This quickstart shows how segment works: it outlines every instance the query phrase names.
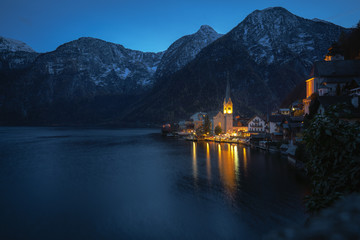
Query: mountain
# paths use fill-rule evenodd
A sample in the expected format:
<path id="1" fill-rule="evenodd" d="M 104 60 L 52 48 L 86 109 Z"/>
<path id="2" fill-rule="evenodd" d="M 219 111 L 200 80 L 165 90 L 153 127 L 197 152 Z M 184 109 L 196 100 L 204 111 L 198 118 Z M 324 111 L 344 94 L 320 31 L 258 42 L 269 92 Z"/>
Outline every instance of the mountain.
<path id="1" fill-rule="evenodd" d="M 25 122 L 44 123 L 56 121 L 67 122 L 99 121 L 103 117 L 110 116 L 112 111 L 118 113 L 131 99 L 147 90 L 152 84 L 152 77 L 161 58 L 164 53 L 148 53 L 127 49 L 121 45 L 107 42 L 93 38 L 80 38 L 80 39 L 61 45 L 54 51 L 38 55 L 26 68 L 21 71 L 14 70 L 8 74 L 6 78 L 1 79 L 0 84 L 7 87 L 6 91 L 0 98 L 0 104 L 5 116 L 10 119 L 21 119 Z M 15 56 L 9 62 L 20 60 Z"/>
<path id="2" fill-rule="evenodd" d="M 199 30 L 195 34 L 187 35 L 177 40 L 167 49 L 158 66 L 155 76 L 156 78 L 160 78 L 171 74 L 179 70 L 196 57 L 197 54 L 205 47 L 210 44 L 217 39 L 223 35 L 217 33 L 214 29 L 207 25 L 202 25 Z"/>
<path id="3" fill-rule="evenodd" d="M 342 31 L 348 30 L 334 24 L 310 20 L 299 17 L 280 7 L 257 10 L 250 14 L 237 26 L 228 33 L 201 50 L 195 58 L 182 69 L 167 77 L 162 78 L 157 87 L 146 97 L 133 106 L 124 118 L 130 121 L 137 119 L 145 119 L 156 122 L 167 120 L 172 121 L 182 118 L 186 118 L 196 111 L 220 110 L 225 92 L 226 76 L 229 75 L 232 89 L 231 95 L 234 105 L 234 111 L 243 115 L 263 114 L 279 106 L 285 97 L 299 82 L 304 81 L 309 74 L 314 61 L 323 59 L 332 43 L 338 39 Z"/>
<path id="4" fill-rule="evenodd" d="M 35 52 L 32 48 L 23 42 L 21 42 L 21 41 L 8 38 L 5 38 L 0 36 L 0 52 L 10 51 L 13 52 L 21 51 L 24 52 Z"/>
<path id="5" fill-rule="evenodd" d="M 0 71 L 8 71 L 16 69 L 21 69 L 25 68 L 34 61 L 38 54 L 31 47 L 24 43 L 20 41 L 2 37 L 0 35 Z"/>
<path id="6" fill-rule="evenodd" d="M 257 10 L 246 17 L 244 21 L 231 31 L 231 37 L 237 40 L 249 49 L 249 53 L 258 64 L 263 64 L 267 65 L 288 62 L 290 58 L 301 57 L 310 64 L 324 55 L 324 49 L 329 48 L 329 44 L 338 39 L 340 33 L 344 29 L 331 23 L 310 20 L 299 17 L 280 7 L 275 7 L 266 9 L 261 11 Z"/>
<path id="7" fill-rule="evenodd" d="M 128 49 L 119 44 L 110 43 L 99 39 L 84 37 L 60 46 L 55 51 L 44 54 L 38 57 L 30 70 L 31 74 L 35 73 L 44 77 L 53 84 L 60 84 L 64 78 L 73 78 L 70 82 L 72 86 L 79 84 L 79 89 L 86 85 L 90 88 L 86 96 L 99 93 L 121 93 L 128 92 L 135 93 L 142 90 L 152 84 L 152 77 L 161 58 L 163 53 L 146 53 L 139 51 Z M 69 91 L 65 93 L 69 96 Z"/>
<path id="8" fill-rule="evenodd" d="M 1 38 L 0 65 L 0 121 L 4 124 L 103 124 L 154 122 L 171 121 L 189 117 L 193 112 L 200 111 L 220 110 L 225 92 L 226 79 L 229 75 L 232 90 L 231 97 L 234 104 L 234 111 L 242 115 L 263 114 L 280 105 L 285 96 L 307 77 L 314 61 L 323 59 L 328 47 L 339 38 L 341 32 L 348 30 L 331 23 L 306 19 L 294 15 L 284 8 L 276 7 L 253 12 L 227 34 L 222 36 L 208 26 L 202 26 L 196 33 L 182 37 L 172 44 L 165 52 L 149 53 L 128 49 L 121 45 L 93 38 L 81 38 L 59 46 L 55 51 L 44 53 L 37 53 L 22 42 Z"/>
<path id="9" fill-rule="evenodd" d="M 152 88 L 155 81 L 154 75 L 159 65 L 164 73 L 171 72 L 166 70 L 166 66 L 171 68 L 175 65 L 180 68 L 194 58 L 196 53 L 219 36 L 210 26 L 202 26 L 197 33 L 181 38 L 166 51 L 157 53 L 149 53 L 128 49 L 119 44 L 110 43 L 99 39 L 86 37 L 66 43 L 58 47 L 55 51 L 41 54 L 22 51 L 31 47 L 21 49 L 15 46 L 17 42 L 13 41 L 13 46 L 7 41 L 6 50 L 0 54 L 0 88 L 0 110 L 3 121 L 14 121 L 18 119 L 36 124 L 41 123 L 63 122 L 72 123 L 111 121 L 122 113 L 130 104 Z M 179 59 L 174 59 L 174 55 L 179 55 Z"/>

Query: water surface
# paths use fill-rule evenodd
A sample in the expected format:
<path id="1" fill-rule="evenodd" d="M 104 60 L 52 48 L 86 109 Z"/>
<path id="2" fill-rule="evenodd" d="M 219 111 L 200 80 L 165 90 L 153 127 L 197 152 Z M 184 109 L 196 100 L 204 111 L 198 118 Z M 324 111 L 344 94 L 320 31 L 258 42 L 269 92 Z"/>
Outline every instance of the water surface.
<path id="1" fill-rule="evenodd" d="M 260 239 L 263 235 L 275 229 L 303 224 L 306 218 L 302 201 L 304 195 L 308 193 L 308 188 L 299 174 L 277 155 L 273 155 L 239 145 L 200 142 L 196 143 L 160 137 L 157 129 L 79 129 L 66 128 L 0 127 L 0 239 L 198 239 Z"/>

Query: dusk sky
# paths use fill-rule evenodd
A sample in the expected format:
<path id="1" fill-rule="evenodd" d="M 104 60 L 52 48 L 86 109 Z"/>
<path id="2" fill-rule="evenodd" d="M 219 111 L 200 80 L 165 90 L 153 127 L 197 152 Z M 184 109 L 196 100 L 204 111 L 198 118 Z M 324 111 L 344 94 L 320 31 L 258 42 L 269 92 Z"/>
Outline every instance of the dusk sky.
<path id="1" fill-rule="evenodd" d="M 180 1 L 166 0 L 154 0 L 150 1 L 140 0 L 76 0 L 2 0 L 0 11 L 0 36 L 21 40 L 29 45 L 36 51 L 40 52 L 53 51 L 60 45 L 66 42 L 74 40 L 80 37 L 93 37 L 124 45 L 127 48 L 144 51 L 164 51 L 177 39 L 185 35 L 196 32 L 200 26 L 206 24 L 212 26 L 218 33 L 226 33 L 237 25 L 249 14 L 255 10 L 275 6 L 280 6 L 299 16 L 310 19 L 315 18 L 326 20 L 345 27 L 353 27 L 360 21 L 360 0 L 329 0 L 323 1 L 305 0 L 297 1 L 281 0 L 277 1 L 267 0 L 242 1 L 238 0 L 227 0 L 222 1 L 216 0 L 184 0 Z"/>

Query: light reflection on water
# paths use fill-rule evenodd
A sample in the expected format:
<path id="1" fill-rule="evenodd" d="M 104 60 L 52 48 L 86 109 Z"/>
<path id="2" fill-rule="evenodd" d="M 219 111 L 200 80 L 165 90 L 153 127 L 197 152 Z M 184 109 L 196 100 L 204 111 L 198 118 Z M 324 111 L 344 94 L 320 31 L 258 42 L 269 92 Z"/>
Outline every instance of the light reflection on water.
<path id="1" fill-rule="evenodd" d="M 210 146 L 208 142 L 206 145 L 206 163 L 207 173 L 207 177 L 210 184 L 211 182 L 211 166 L 210 151 Z"/>
<path id="2" fill-rule="evenodd" d="M 293 224 L 302 224 L 306 217 L 303 211 L 302 199 L 307 189 L 303 181 L 298 179 L 294 170 L 288 167 L 287 163 L 278 157 L 239 145 L 209 142 L 192 142 L 161 137 L 157 130 L 131 129 L 14 128 L 0 128 L 0 239 L 200 239 L 261 239 L 262 235 L 275 228 L 283 228 Z"/>
<path id="3" fill-rule="evenodd" d="M 193 142 L 192 147 L 192 151 L 193 167 L 193 173 L 195 184 L 197 181 L 197 173 L 198 175 L 197 168 L 197 155 L 196 144 L 197 143 Z"/>
<path id="4" fill-rule="evenodd" d="M 202 142 L 198 143 L 192 142 L 193 168 L 193 176 L 195 184 L 198 180 L 197 157 L 197 151 L 201 151 L 204 147 L 206 150 L 206 173 L 209 184 L 212 180 L 213 171 L 218 171 L 221 181 L 229 197 L 233 197 L 233 195 L 236 191 L 239 178 L 241 172 L 239 167 L 242 165 L 244 166 L 243 170 L 246 171 L 246 150 L 243 146 L 244 151 L 244 155 L 240 157 L 239 161 L 238 145 L 226 143 Z M 217 162 L 218 168 L 213 170 L 211 166 L 215 162 Z M 217 151 L 212 151 L 209 149 L 217 149 Z"/>

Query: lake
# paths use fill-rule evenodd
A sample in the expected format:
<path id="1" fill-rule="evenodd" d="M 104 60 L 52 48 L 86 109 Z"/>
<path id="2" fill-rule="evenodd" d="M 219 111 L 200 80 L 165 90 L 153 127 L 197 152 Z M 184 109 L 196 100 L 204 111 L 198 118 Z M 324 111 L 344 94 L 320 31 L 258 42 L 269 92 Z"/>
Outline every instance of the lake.
<path id="1" fill-rule="evenodd" d="M 0 127 L 0 239 L 259 239 L 268 232 L 290 226 L 301 226 L 307 218 L 303 203 L 304 196 L 309 193 L 309 186 L 300 174 L 278 155 L 267 153 L 241 145 L 221 143 L 193 142 L 161 137 L 159 129 L 108 129 L 25 127 Z"/>

